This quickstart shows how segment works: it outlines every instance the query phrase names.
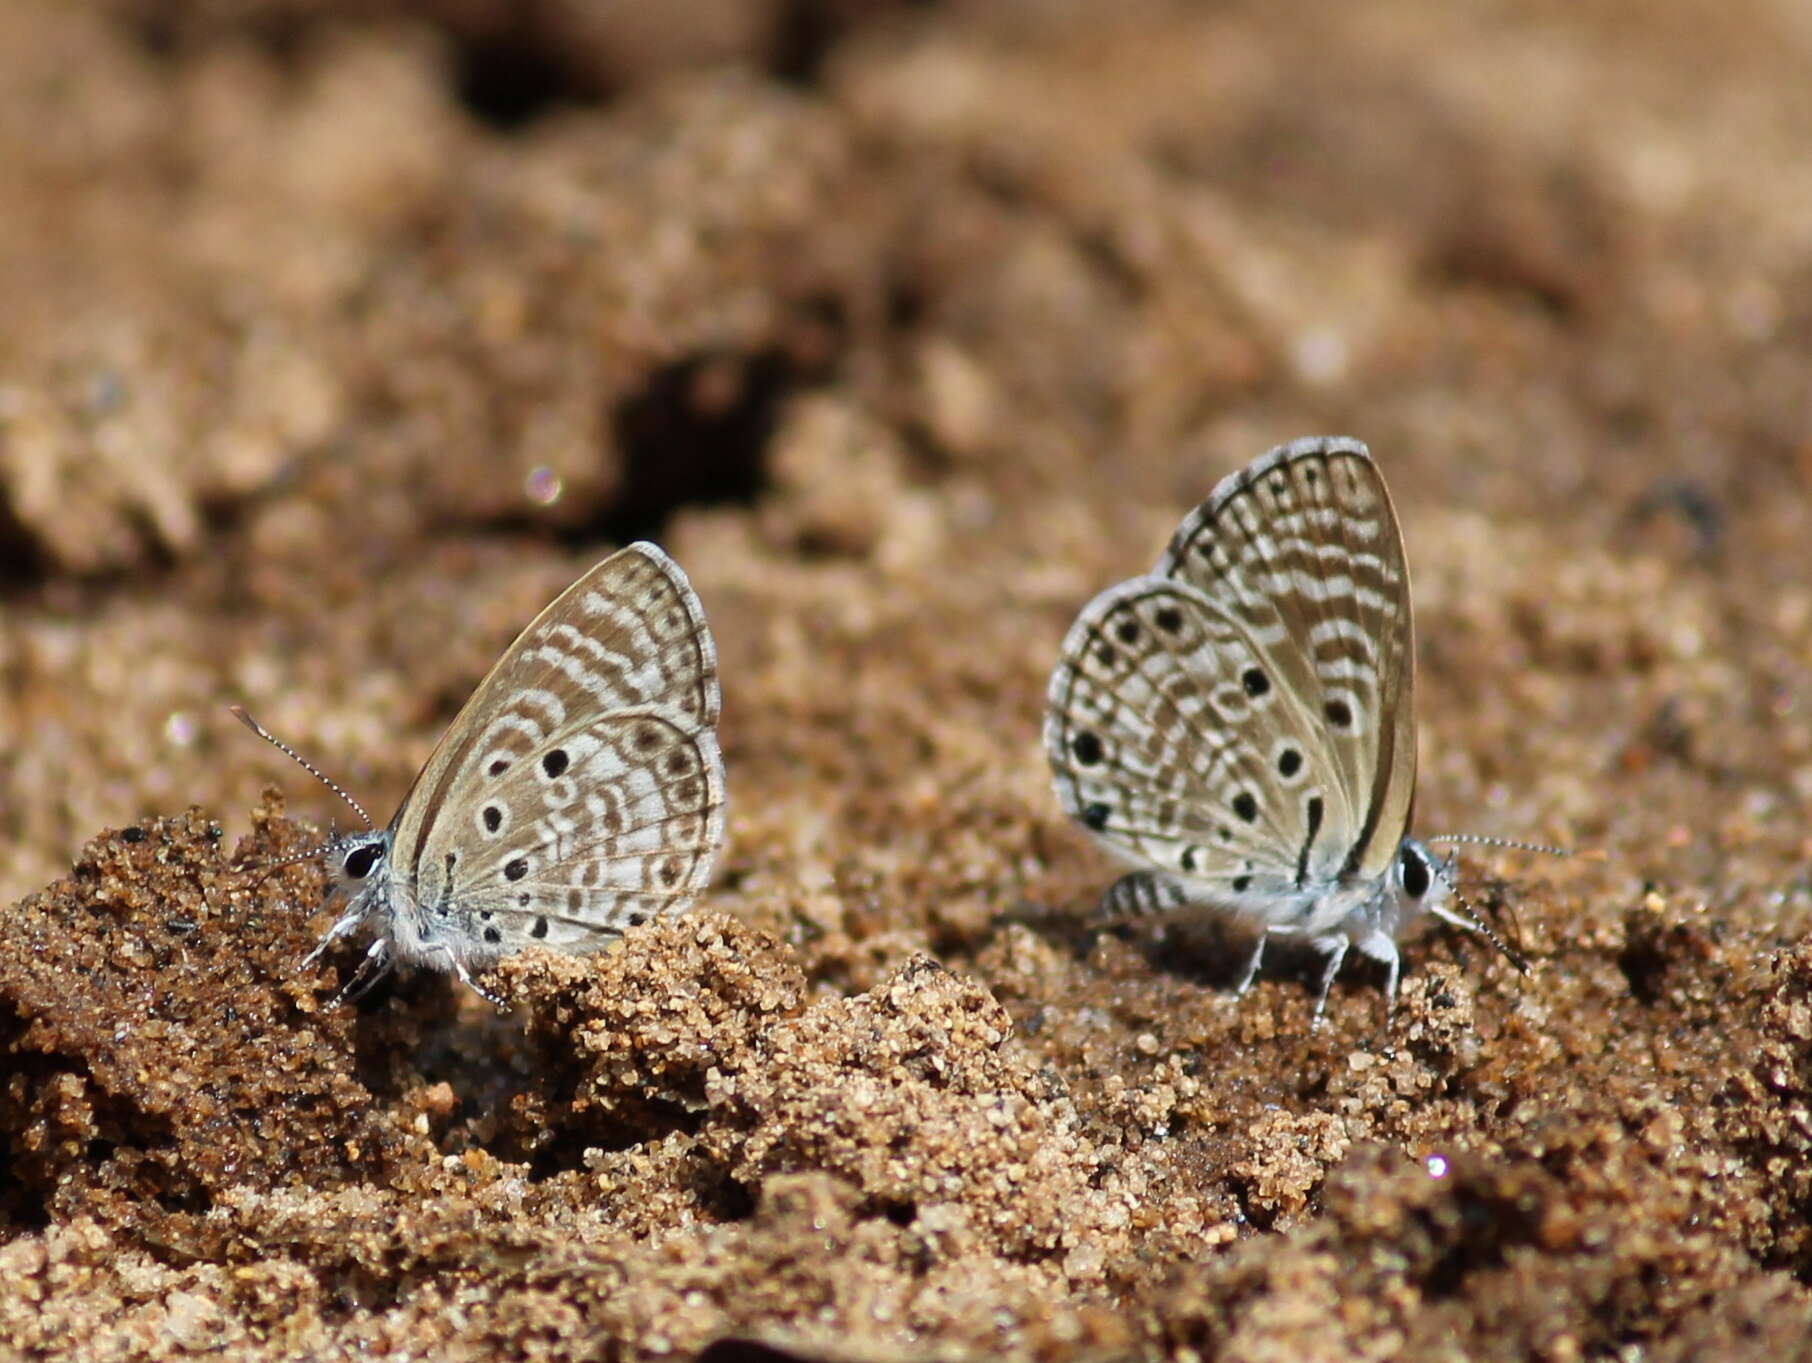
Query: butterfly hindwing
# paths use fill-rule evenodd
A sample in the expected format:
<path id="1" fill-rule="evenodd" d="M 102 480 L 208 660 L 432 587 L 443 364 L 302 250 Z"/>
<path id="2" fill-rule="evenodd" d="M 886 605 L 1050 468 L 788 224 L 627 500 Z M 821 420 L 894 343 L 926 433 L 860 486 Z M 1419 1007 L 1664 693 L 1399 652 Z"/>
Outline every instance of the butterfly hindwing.
<path id="1" fill-rule="evenodd" d="M 1329 873 L 1351 815 L 1337 791 L 1315 777 L 1332 763 L 1292 692 L 1270 680 L 1276 674 L 1238 616 L 1186 583 L 1153 576 L 1133 579 L 1105 591 L 1083 609 L 1066 640 L 1050 684 L 1045 743 L 1064 808 L 1123 854 L 1216 889 L 1216 899 L 1230 903 L 1248 894 L 1283 892 Z"/>
<path id="2" fill-rule="evenodd" d="M 456 845 L 462 858 L 453 871 L 448 903 L 470 919 L 466 928 L 501 953 L 541 940 L 578 949 L 605 944 L 633 925 L 683 909 L 706 883 L 723 828 L 724 798 L 721 762 L 714 737 L 675 710 L 646 708 L 609 714 L 572 731 L 559 734 L 494 776 L 482 766 L 476 772 L 477 790 L 453 789 L 453 805 L 473 811 L 473 828 L 428 831 L 423 863 L 436 868 Z"/>

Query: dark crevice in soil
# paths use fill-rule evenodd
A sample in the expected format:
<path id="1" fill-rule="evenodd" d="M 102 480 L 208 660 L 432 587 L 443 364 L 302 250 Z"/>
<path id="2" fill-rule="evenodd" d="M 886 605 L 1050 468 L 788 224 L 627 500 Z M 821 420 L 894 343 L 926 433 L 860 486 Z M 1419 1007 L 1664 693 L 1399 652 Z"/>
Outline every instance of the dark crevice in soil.
<path id="1" fill-rule="evenodd" d="M 528 22 L 520 22 L 467 40 L 457 47 L 454 66 L 454 87 L 459 104 L 475 119 L 498 132 L 519 133 L 555 110 L 579 106 L 594 106 L 607 102 L 613 92 L 575 68 L 562 52 L 554 35 Z"/>
<path id="2" fill-rule="evenodd" d="M 705 1113 L 689 1111 L 679 1104 L 659 1099 L 646 1098 L 620 1105 L 608 1120 L 597 1120 L 551 1133 L 531 1151 L 503 1148 L 491 1151 L 501 1159 L 528 1162 L 530 1179 L 542 1181 L 586 1169 L 586 1151 L 618 1152 L 641 1146 L 673 1134 L 695 1135 L 705 1126 Z M 547 1105 L 552 1112 L 568 1111 L 569 1094 Z M 713 1194 L 709 1201 L 720 1200 L 720 1193 Z"/>
<path id="3" fill-rule="evenodd" d="M 1510 1250 L 1530 1243 L 1537 1229 L 1528 1208 L 1503 1199 L 1484 1196 L 1464 1196 L 1459 1200 L 1457 1225 L 1447 1228 L 1429 1223 L 1424 1229 L 1440 1248 L 1438 1254 L 1419 1275 L 1421 1285 L 1430 1296 L 1438 1299 L 1461 1296 L 1474 1275 L 1502 1267 Z"/>
<path id="4" fill-rule="evenodd" d="M 775 33 L 769 63 L 769 72 L 779 80 L 801 87 L 815 86 L 819 80 L 825 59 L 842 28 L 820 0 L 793 0 L 782 11 Z"/>
<path id="5" fill-rule="evenodd" d="M 425 968 L 393 969 L 355 1000 L 341 1001 L 337 996 L 357 966 L 358 955 L 349 951 L 339 960 L 343 963 L 335 993 L 326 996 L 323 1007 L 356 1009 L 359 1021 L 354 1029 L 354 1076 L 380 1106 L 398 1101 L 409 1086 L 434 1067 L 414 1044 L 425 1034 L 437 1047 L 457 1025 L 457 990 L 464 987 L 451 977 Z M 469 1078 L 454 1087 L 462 1091 L 474 1085 Z M 429 1081 L 440 1076 L 428 1072 Z"/>
<path id="6" fill-rule="evenodd" d="M 698 1363 L 817 1363 L 822 1355 L 809 1351 L 785 1349 L 752 1339 L 736 1337 L 727 1337 L 711 1342 L 698 1356 Z"/>
<path id="7" fill-rule="evenodd" d="M 625 468 L 621 491 L 602 528 L 607 537 L 621 541 L 657 537 L 672 514 L 685 505 L 751 504 L 767 484 L 766 457 L 784 400 L 803 381 L 797 365 L 784 351 L 771 349 L 747 356 L 698 355 L 682 359 L 656 372 L 642 391 L 617 406 L 610 423 Z"/>
<path id="8" fill-rule="evenodd" d="M 705 1160 L 697 1165 L 689 1182 L 690 1189 L 696 1198 L 701 1211 L 723 1224 L 745 1221 L 754 1215 L 758 1200 L 758 1187 L 752 1187 L 728 1173 L 716 1160 Z"/>
<path id="9" fill-rule="evenodd" d="M 1663 1002 L 1666 996 L 1665 983 L 1671 964 L 1660 939 L 1653 937 L 1632 940 L 1617 957 L 1617 965 L 1628 984 L 1631 996 L 1642 1006 L 1652 1008 Z"/>
<path id="10" fill-rule="evenodd" d="M 0 1029 L 0 1054 L 7 1056 L 8 1091 L 0 1094 L 0 1156 L 4 1156 L 4 1176 L 0 1178 L 0 1221 L 17 1230 L 39 1230 L 67 1218 L 76 1207 L 105 1219 L 107 1204 L 122 1196 L 169 1214 L 202 1215 L 212 1202 L 205 1187 L 177 1175 L 176 1166 L 155 1153 L 175 1148 L 177 1141 L 168 1118 L 148 1112 L 97 1083 L 83 1060 L 56 1052 L 19 1051 L 18 1044 L 28 1030 L 15 1012 Z M 67 1116 L 54 1105 L 30 1106 L 30 1098 L 52 1095 L 73 1081 L 65 1092 Z M 78 1154 L 72 1147 L 83 1125 L 89 1129 Z M 12 1093 L 27 1096 L 27 1105 L 17 1102 Z"/>
<path id="11" fill-rule="evenodd" d="M 42 1091 L 61 1068 L 53 1057 L 17 1051 L 18 1043 L 26 1029 L 23 1019 L 12 1009 L 0 1021 L 0 1055 L 4 1055 L 8 1080 L 0 1093 L 0 1220 L 11 1232 L 40 1230 L 50 1224 L 49 1191 L 25 1174 L 29 1166 L 35 1173 L 42 1173 L 43 1158 L 30 1156 L 25 1147 L 26 1128 L 33 1123 L 30 1109 L 21 1105 L 19 1099 Z"/>
<path id="12" fill-rule="evenodd" d="M 33 536 L 19 521 L 11 508 L 4 499 L 0 497 L 0 599 L 10 598 L 31 590 L 45 579 L 49 569 L 49 563 Z"/>
<path id="13" fill-rule="evenodd" d="M 853 5 L 844 0 L 790 0 L 782 8 L 769 43 L 766 68 L 773 78 L 801 88 L 815 88 L 820 82 L 828 56 L 848 33 L 886 12 L 890 6 L 866 4 Z M 937 0 L 899 0 L 898 8 L 907 11 L 927 12 L 937 6 Z"/>

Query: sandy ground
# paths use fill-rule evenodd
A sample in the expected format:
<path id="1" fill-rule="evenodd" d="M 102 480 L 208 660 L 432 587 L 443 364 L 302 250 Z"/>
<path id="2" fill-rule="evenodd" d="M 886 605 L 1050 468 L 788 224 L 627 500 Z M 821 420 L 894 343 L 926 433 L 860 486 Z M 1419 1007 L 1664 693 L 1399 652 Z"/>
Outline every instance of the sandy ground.
<path id="1" fill-rule="evenodd" d="M 1812 575 L 1812 20 L 1795 0 L 1492 5 L 699 3 L 682 24 L 657 2 L 14 0 L 0 9 L 0 903 L 0 1353 L 10 1357 L 940 1359 L 1679 1359 L 1812 1356 Z M 1324 431 L 1367 439 L 1396 493 L 1416 587 L 1422 768 L 1417 827 L 1559 842 L 1603 857 L 1467 856 L 1464 884 L 1535 962 L 1525 979 L 1475 937 L 1436 927 L 1408 940 L 1401 1002 L 1387 1021 L 1379 970 L 1350 967 L 1312 1031 L 1313 961 L 1283 953 L 1236 999 L 1226 941 L 1088 926 L 1114 868 L 1058 810 L 1037 740 L 1045 678 L 1072 615 L 1100 587 L 1144 568 L 1215 480 L 1282 439 Z M 407 974 L 355 1007 L 330 1004 L 355 950 L 300 967 L 326 920 L 317 865 L 250 876 L 238 861 L 307 848 L 343 810 L 226 713 L 241 702 L 386 814 L 488 663 L 544 601 L 615 544 L 655 536 L 689 570 L 720 644 L 732 819 L 716 885 L 695 910 L 588 960 L 526 954 L 496 972 L 507 1014 L 436 975 Z"/>

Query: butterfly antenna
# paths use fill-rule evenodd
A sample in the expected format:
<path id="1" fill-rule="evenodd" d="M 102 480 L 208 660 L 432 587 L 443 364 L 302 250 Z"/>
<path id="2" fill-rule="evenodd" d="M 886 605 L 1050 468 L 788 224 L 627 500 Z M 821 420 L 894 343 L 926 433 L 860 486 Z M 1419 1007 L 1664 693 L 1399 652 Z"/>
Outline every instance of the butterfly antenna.
<path id="1" fill-rule="evenodd" d="M 1435 835 L 1420 840 L 1430 844 L 1440 843 L 1478 845 L 1514 849 L 1563 857 L 1588 854 L 1577 854 L 1570 849 L 1491 836 L 1471 834 Z"/>
<path id="2" fill-rule="evenodd" d="M 1464 912 L 1464 918 L 1460 922 L 1483 937 L 1517 968 L 1520 974 L 1527 975 L 1531 973 L 1531 965 L 1527 958 L 1508 944 L 1489 924 L 1474 905 L 1461 891 L 1454 876 L 1450 875 L 1446 866 L 1437 861 L 1431 864 Z M 1560 849 L 1532 848 L 1531 850 L 1556 850 Z M 1525 844 L 1510 844 L 1518 846 L 1529 846 Z"/>
<path id="3" fill-rule="evenodd" d="M 368 831 L 375 828 L 366 811 L 353 796 L 290 746 L 266 730 L 240 705 L 231 705 L 230 711 L 253 732 L 287 756 L 334 793 L 355 811 Z"/>
<path id="4" fill-rule="evenodd" d="M 233 869 L 246 873 L 264 873 L 290 865 L 319 858 L 333 850 L 335 840 L 330 839 L 328 843 L 300 852 L 263 861 L 240 863 Z"/>

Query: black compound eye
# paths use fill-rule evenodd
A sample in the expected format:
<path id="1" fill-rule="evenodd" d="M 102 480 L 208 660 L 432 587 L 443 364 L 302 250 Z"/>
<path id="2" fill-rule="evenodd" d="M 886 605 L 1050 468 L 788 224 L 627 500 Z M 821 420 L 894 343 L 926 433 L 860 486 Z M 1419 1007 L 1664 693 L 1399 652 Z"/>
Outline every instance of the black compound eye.
<path id="1" fill-rule="evenodd" d="M 1431 883 L 1430 871 L 1426 861 L 1414 849 L 1405 847 L 1400 852 L 1401 863 L 1400 874 L 1404 891 L 1413 899 L 1419 899 L 1427 893 Z"/>
<path id="2" fill-rule="evenodd" d="M 362 880 L 368 876 L 384 855 L 384 849 L 382 843 L 371 843 L 358 848 L 348 855 L 343 864 L 344 874 L 350 878 Z"/>

